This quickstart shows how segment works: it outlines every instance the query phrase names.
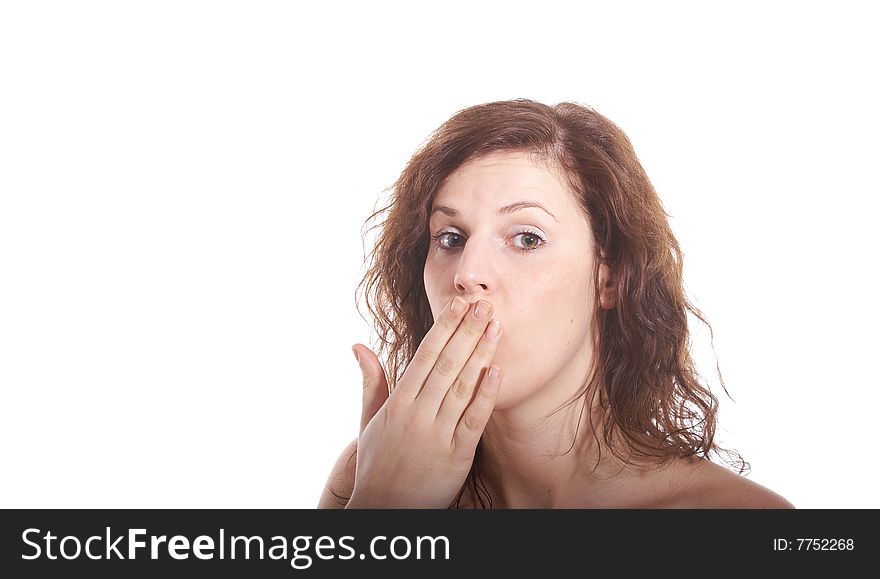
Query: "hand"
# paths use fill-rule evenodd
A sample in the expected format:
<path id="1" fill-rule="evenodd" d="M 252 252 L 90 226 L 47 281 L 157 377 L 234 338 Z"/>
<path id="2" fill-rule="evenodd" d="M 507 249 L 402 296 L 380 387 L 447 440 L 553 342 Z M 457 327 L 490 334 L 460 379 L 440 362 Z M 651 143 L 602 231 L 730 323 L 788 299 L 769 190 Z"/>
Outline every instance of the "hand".
<path id="1" fill-rule="evenodd" d="M 447 508 L 458 494 L 470 470 L 477 445 L 495 405 L 501 382 L 501 373 L 496 367 L 489 377 L 489 368 L 501 339 L 502 329 L 498 321 L 491 321 L 492 305 L 480 300 L 488 308 L 482 320 L 475 317 L 476 306 L 468 307 L 465 300 L 457 296 L 453 301 L 462 310 L 455 314 L 448 305 L 426 335 L 390 397 L 383 368 L 373 352 L 359 344 L 354 347 L 364 378 L 362 415 L 358 443 L 355 482 L 348 508 Z M 489 338 L 488 329 L 497 324 L 497 335 Z"/>

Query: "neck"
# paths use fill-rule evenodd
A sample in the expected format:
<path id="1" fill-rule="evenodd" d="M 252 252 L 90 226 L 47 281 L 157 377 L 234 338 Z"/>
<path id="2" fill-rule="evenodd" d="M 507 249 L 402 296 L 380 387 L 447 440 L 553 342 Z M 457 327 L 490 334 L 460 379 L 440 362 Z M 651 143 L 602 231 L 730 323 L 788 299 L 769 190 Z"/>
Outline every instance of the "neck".
<path id="1" fill-rule="evenodd" d="M 635 505 L 644 499 L 644 487 L 637 486 L 645 475 L 644 466 L 633 462 L 630 453 L 624 461 L 614 455 L 604 439 L 603 420 L 606 414 L 601 406 L 599 394 L 590 390 L 576 398 L 584 384 L 561 389 L 556 382 L 541 389 L 541 394 L 511 407 L 494 410 L 482 437 L 479 475 L 491 494 L 494 508 L 581 508 Z M 611 439 L 616 448 L 627 449 L 619 433 Z"/>
<path id="2" fill-rule="evenodd" d="M 607 474 L 610 453 L 601 442 L 595 440 L 589 422 L 589 414 L 582 398 L 549 417 L 532 415 L 520 408 L 495 411 L 483 434 L 479 475 L 489 488 L 497 508 L 533 507 L 538 508 L 564 508 L 564 502 L 577 495 L 571 490 L 581 488 L 591 480 Z M 600 463 L 594 474 L 590 473 L 598 458 Z M 598 413 L 593 412 L 593 426 L 599 427 L 596 422 Z"/>

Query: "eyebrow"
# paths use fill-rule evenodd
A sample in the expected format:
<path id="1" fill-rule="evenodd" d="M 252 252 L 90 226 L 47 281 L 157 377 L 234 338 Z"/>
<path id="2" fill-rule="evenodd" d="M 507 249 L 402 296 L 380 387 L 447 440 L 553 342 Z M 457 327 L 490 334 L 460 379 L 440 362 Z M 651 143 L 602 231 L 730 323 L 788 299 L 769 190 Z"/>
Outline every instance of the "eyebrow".
<path id="1" fill-rule="evenodd" d="M 509 214 L 519 210 L 533 207 L 543 210 L 558 222 L 558 219 L 548 210 L 542 205 L 535 201 L 525 200 L 527 201 L 519 201 L 500 208 L 497 213 L 501 215 Z M 458 211 L 453 208 L 445 206 L 435 206 L 431 213 L 431 215 L 439 211 L 451 217 L 454 217 L 458 215 Z"/>

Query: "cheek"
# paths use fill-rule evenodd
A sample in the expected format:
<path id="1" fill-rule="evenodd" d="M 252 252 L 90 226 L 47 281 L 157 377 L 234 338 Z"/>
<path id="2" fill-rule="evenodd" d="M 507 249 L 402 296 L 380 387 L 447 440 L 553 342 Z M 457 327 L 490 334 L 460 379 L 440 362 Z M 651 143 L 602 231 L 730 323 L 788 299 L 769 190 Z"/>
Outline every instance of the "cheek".
<path id="1" fill-rule="evenodd" d="M 429 262 L 425 266 L 423 272 L 423 280 L 426 296 L 429 302 L 430 307 L 436 318 L 437 311 L 443 305 L 439 304 L 441 292 L 441 285 L 443 282 L 442 272 L 438 271 L 438 269 Z"/>
<path id="2" fill-rule="evenodd" d="M 583 275 L 579 272 L 551 273 L 544 271 L 531 277 L 529 281 L 520 285 L 520 291 L 510 299 L 518 305 L 514 310 L 514 316 L 501 347 L 505 358 L 513 363 L 520 364 L 526 360 L 530 366 L 533 362 L 545 366 L 553 366 L 576 354 L 589 337 L 590 307 L 590 293 Z"/>
<path id="3" fill-rule="evenodd" d="M 589 300 L 589 293 L 588 275 L 580 268 L 571 266 L 571 262 L 567 262 L 534 273 L 530 278 L 535 296 L 534 310 L 544 317 L 559 320 L 565 318 L 567 322 L 573 316 L 584 312 Z"/>

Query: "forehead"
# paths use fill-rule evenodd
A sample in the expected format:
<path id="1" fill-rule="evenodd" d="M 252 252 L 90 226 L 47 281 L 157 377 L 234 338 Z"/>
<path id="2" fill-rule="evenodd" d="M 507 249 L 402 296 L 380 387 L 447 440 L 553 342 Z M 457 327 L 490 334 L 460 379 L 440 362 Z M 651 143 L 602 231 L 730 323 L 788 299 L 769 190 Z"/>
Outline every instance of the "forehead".
<path id="1" fill-rule="evenodd" d="M 468 161 L 447 177 L 438 190 L 434 199 L 435 204 L 456 200 L 480 202 L 490 202 L 513 198 L 526 194 L 537 201 L 553 203 L 560 207 L 571 200 L 571 193 L 560 169 L 532 154 L 521 152 L 494 152 L 487 155 Z"/>

